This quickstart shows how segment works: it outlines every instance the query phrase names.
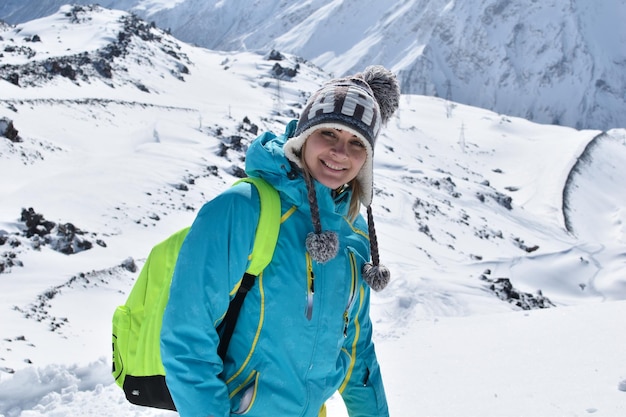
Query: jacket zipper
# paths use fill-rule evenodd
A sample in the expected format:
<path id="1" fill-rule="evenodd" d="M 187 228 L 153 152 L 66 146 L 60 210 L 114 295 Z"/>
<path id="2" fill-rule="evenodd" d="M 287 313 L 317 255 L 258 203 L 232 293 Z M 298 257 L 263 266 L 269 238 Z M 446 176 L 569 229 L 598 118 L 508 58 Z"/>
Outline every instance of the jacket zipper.
<path id="1" fill-rule="evenodd" d="M 311 321 L 313 309 L 314 295 L 315 290 L 314 287 L 314 278 L 315 280 L 312 264 L 311 258 L 308 252 L 305 253 L 306 258 L 307 270 L 307 290 L 306 303 L 305 314 L 307 319 Z"/>
<path id="2" fill-rule="evenodd" d="M 356 262 L 354 254 L 351 251 L 349 255 L 351 270 L 351 287 L 350 294 L 347 306 L 344 312 L 344 325 L 343 334 L 345 339 L 348 335 L 349 317 L 349 311 L 354 301 L 356 293 L 356 284 L 357 280 L 356 267 Z"/>

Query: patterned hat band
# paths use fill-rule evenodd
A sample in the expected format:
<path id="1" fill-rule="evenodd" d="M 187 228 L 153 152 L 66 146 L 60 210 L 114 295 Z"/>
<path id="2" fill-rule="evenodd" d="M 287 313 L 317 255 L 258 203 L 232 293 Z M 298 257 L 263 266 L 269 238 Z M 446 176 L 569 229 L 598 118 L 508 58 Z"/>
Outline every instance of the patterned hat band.
<path id="1" fill-rule="evenodd" d="M 295 134 L 299 135 L 313 126 L 321 124 L 336 123 L 350 127 L 360 134 L 368 143 L 373 152 L 376 139 L 381 128 L 380 110 L 371 90 L 366 84 L 359 79 L 355 79 L 350 83 L 335 84 L 327 85 L 313 95 L 301 115 Z"/>

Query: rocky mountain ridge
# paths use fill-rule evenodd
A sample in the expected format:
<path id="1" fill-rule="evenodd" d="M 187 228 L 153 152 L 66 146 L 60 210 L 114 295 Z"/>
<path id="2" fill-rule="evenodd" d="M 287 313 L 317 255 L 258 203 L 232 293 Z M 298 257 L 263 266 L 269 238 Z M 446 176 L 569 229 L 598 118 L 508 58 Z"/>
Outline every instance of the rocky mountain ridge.
<path id="1" fill-rule="evenodd" d="M 240 50 L 265 51 L 275 49 L 301 56 L 337 76 L 358 71 L 372 63 L 382 63 L 398 73 L 404 93 L 430 95 L 542 123 L 604 130 L 626 126 L 626 34 L 623 22 L 626 17 L 626 3 L 619 0 L 609 0 L 597 3 L 580 0 L 564 3 L 557 0 L 538 1 L 483 0 L 476 2 L 451 2 L 447 0 L 399 0 L 394 2 L 309 0 L 303 2 L 232 0 L 150 2 L 143 0 L 108 0 L 101 5 L 130 11 L 168 30 L 181 40 L 214 50 L 236 51 Z M 10 0 L 0 7 L 0 16 L 10 21 L 37 17 L 63 3 L 56 0 L 38 6 Z M 75 3 L 90 3 L 84 0 Z"/>

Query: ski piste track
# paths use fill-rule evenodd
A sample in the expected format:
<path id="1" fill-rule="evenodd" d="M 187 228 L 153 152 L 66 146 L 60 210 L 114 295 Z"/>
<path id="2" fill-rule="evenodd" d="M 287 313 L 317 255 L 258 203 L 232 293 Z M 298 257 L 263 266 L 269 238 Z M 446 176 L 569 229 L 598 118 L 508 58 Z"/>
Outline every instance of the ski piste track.
<path id="1" fill-rule="evenodd" d="M 583 164 L 591 164 L 593 161 L 593 153 L 595 149 L 597 149 L 603 140 L 609 140 L 610 136 L 605 132 L 601 132 L 592 139 L 588 143 L 583 151 L 579 156 L 569 172 L 563 189 L 562 198 L 562 212 L 564 220 L 564 226 L 569 233 L 575 234 L 575 225 L 574 225 L 568 208 L 570 199 L 575 191 L 575 180 L 578 175 L 582 175 L 582 170 L 581 168 Z"/>

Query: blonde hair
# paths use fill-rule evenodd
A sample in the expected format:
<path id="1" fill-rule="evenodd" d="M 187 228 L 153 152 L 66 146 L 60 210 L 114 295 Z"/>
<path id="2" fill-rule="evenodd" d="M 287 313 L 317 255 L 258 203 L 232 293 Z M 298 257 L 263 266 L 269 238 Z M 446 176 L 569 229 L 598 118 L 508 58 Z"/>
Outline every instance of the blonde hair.
<path id="1" fill-rule="evenodd" d="M 363 192 L 360 182 L 355 179 L 351 181 L 350 185 L 352 190 L 352 194 L 349 209 L 349 217 L 351 221 L 355 220 L 359 214 L 361 206 L 361 196 Z"/>

